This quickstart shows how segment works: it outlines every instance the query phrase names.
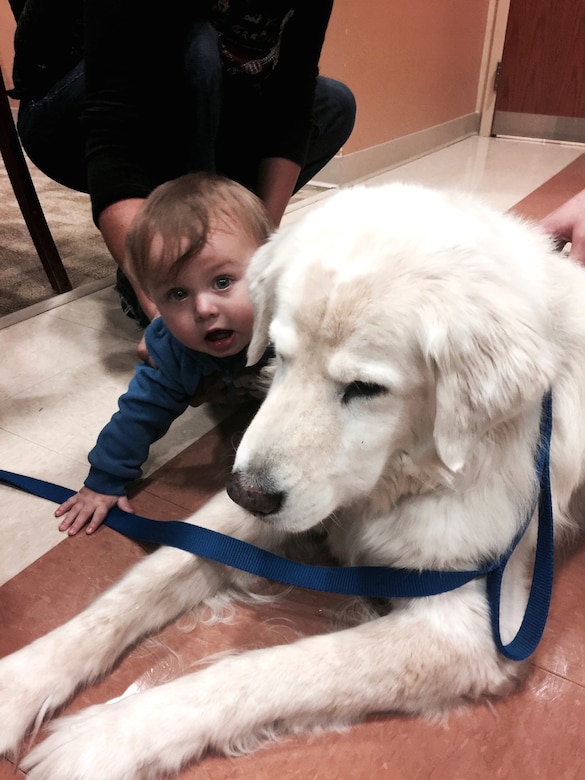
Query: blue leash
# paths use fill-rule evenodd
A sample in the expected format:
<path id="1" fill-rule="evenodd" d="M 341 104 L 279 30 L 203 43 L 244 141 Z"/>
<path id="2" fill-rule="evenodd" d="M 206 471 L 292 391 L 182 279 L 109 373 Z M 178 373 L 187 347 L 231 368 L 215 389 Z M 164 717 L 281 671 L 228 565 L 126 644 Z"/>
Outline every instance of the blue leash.
<path id="1" fill-rule="evenodd" d="M 550 393 L 544 398 L 541 422 L 541 435 L 536 460 L 536 467 L 540 484 L 538 537 L 534 575 L 525 615 L 516 637 L 507 645 L 502 644 L 499 627 L 501 584 L 506 564 L 529 524 L 532 512 L 506 553 L 497 561 L 474 571 L 422 571 L 372 566 L 345 567 L 317 566 L 289 560 L 245 542 L 212 530 L 181 521 L 158 521 L 125 512 L 116 507 L 110 510 L 104 524 L 130 538 L 145 542 L 175 547 L 246 572 L 285 584 L 325 592 L 376 598 L 404 598 L 427 597 L 453 590 L 480 576 L 486 576 L 494 639 L 499 651 L 512 660 L 523 660 L 533 653 L 542 637 L 549 610 L 553 571 L 553 530 L 549 467 L 549 451 L 552 426 L 552 402 Z M 6 471 L 0 470 L 0 481 L 42 498 L 61 504 L 77 492 L 56 484 Z"/>

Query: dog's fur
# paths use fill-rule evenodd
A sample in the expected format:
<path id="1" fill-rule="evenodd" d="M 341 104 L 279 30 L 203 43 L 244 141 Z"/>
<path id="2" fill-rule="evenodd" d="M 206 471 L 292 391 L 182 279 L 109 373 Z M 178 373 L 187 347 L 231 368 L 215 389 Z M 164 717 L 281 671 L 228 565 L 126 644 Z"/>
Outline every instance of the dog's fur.
<path id="1" fill-rule="evenodd" d="M 539 229 L 490 210 L 468 197 L 401 185 L 377 188 L 355 187 L 337 193 L 299 222 L 280 231 L 252 260 L 249 278 L 257 317 L 249 360 L 257 361 L 270 337 L 276 349 L 274 378 L 266 399 L 240 443 L 228 492 L 242 507 L 221 493 L 191 519 L 278 552 L 290 535 L 321 527 L 327 531 L 332 552 L 342 564 L 387 565 L 420 569 L 472 569 L 503 554 L 525 519 L 536 490 L 534 464 L 542 396 L 553 387 L 552 485 L 557 541 L 567 540 L 578 528 L 568 506 L 583 480 L 585 436 L 585 270 L 553 252 Z M 465 700 L 510 692 L 521 675 L 523 666 L 498 655 L 491 633 L 484 581 L 480 578 L 458 590 L 430 598 L 397 601 L 387 613 L 349 629 L 224 658 L 205 669 L 113 703 L 90 708 L 53 724 L 51 733 L 23 762 L 31 780 L 120 780 L 161 777 L 210 750 L 246 748 L 275 733 L 350 722 L 376 710 L 432 715 Z M 16 750 L 27 729 L 70 698 L 76 690 L 107 672 L 127 647 L 228 585 L 246 585 L 244 575 L 168 547 L 151 554 L 75 619 L 0 662 L 0 752 Z M 505 642 L 514 635 L 523 613 L 536 523 L 534 519 L 506 571 L 501 630 Z"/>

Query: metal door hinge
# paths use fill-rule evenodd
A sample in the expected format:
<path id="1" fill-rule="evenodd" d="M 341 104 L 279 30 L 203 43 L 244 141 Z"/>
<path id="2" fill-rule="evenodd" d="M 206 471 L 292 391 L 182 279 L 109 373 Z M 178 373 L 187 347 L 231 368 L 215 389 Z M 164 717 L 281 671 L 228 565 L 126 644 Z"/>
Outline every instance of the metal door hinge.
<path id="1" fill-rule="evenodd" d="M 494 92 L 498 92 L 497 91 L 499 84 L 502 68 L 502 61 L 499 61 L 496 67 L 496 71 L 495 72 L 493 88 Z"/>

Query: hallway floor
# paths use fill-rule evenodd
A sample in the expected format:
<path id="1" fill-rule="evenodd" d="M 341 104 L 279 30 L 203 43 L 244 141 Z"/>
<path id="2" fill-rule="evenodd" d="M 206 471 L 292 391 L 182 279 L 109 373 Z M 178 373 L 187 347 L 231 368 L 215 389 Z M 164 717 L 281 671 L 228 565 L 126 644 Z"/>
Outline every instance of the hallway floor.
<path id="1" fill-rule="evenodd" d="M 585 612 L 583 608 L 585 551 L 581 551 L 560 570 L 545 638 L 531 662 L 532 672 L 524 689 L 504 702 L 461 708 L 442 723 L 399 717 L 373 717 L 343 733 L 323 734 L 284 741 L 242 758 L 209 757 L 180 775 L 181 780 L 271 780 L 275 777 L 326 780 L 513 778 L 519 780 L 538 778 L 571 780 L 585 776 Z M 47 304 L 44 311 L 26 312 L 0 325 L 0 350 L 5 359 L 0 374 L 0 467 L 75 488 L 81 487 L 87 471 L 87 454 L 132 376 L 140 333 L 122 313 L 110 285 L 85 296 L 68 294 Z M 104 527 L 94 536 L 69 538 L 58 531 L 51 504 L 0 485 L 0 658 L 70 617 L 144 554 L 139 546 Z M 585 187 L 585 165 L 578 164 L 585 146 L 480 138 L 471 138 L 367 180 L 368 184 L 401 180 L 473 191 L 503 211 L 516 206 L 526 216 L 541 217 L 579 187 Z M 341 600 L 295 590 L 280 603 L 259 607 L 243 606 L 232 623 L 200 627 L 188 634 L 184 625 L 173 626 L 128 655 L 110 678 L 77 697 L 69 710 L 121 695 L 133 682 L 145 686 L 210 653 L 232 647 L 273 644 L 291 639 L 296 632 L 318 633 L 332 620 Z M 175 423 L 167 436 L 153 447 L 141 489 L 134 500 L 135 511 L 160 519 L 186 517 L 221 486 L 220 477 L 231 455 L 233 437 L 247 423 L 244 415 L 220 418 L 208 408 L 191 408 Z M 284 220 L 295 220 L 314 205 L 315 196 L 293 203 Z M 9 761 L 0 759 L 0 780 L 24 777 Z M 576 160 L 575 167 L 556 175 Z"/>

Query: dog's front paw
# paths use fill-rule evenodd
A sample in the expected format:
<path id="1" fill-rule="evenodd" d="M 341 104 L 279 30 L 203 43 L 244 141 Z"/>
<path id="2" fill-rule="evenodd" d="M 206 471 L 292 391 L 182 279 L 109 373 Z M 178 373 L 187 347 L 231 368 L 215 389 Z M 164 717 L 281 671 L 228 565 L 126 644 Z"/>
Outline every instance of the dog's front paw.
<path id="1" fill-rule="evenodd" d="M 146 712 L 136 705 L 142 695 L 138 694 L 115 702 L 93 706 L 73 715 L 57 719 L 48 726 L 49 735 L 22 760 L 19 768 L 23 770 L 29 780 L 124 780 L 140 780 L 163 777 L 167 768 L 163 765 L 164 735 L 157 734 Z"/>
<path id="2" fill-rule="evenodd" d="M 105 717 L 104 712 L 109 705 L 95 705 L 77 714 L 55 720 L 48 726 L 49 736 L 34 748 L 22 761 L 20 767 L 31 780 L 103 780 L 107 776 L 108 780 L 129 779 L 136 777 L 131 759 L 135 754 L 136 748 L 128 743 L 124 736 L 129 730 L 129 723 L 118 732 L 116 719 Z"/>
<path id="3" fill-rule="evenodd" d="M 0 755 L 15 755 L 26 734 L 35 723 L 40 721 L 60 703 L 56 701 L 55 694 L 58 688 L 58 681 L 49 679 L 41 659 L 35 656 L 29 647 L 0 660 Z"/>

